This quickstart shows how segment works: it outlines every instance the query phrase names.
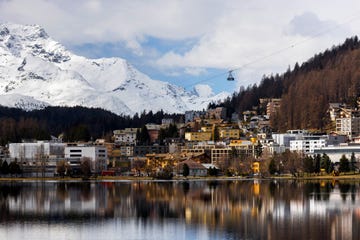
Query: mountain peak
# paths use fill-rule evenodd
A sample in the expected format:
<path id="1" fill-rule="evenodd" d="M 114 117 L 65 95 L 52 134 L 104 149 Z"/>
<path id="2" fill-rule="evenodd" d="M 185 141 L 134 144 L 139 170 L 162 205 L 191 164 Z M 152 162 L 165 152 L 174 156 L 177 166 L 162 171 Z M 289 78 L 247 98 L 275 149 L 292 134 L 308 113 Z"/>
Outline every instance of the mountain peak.
<path id="1" fill-rule="evenodd" d="M 45 30 L 39 25 L 25 25 L 10 23 L 0 23 L 0 36 L 2 31 L 8 35 L 19 36 L 25 37 L 29 39 L 35 40 L 39 38 L 47 39 L 49 37 Z"/>
<path id="2" fill-rule="evenodd" d="M 137 112 L 162 110 L 169 113 L 179 113 L 189 110 L 205 109 L 209 102 L 217 100 L 224 95 L 214 96 L 208 88 L 199 86 L 195 92 L 187 92 L 183 88 L 164 82 L 152 79 L 138 70 L 124 59 L 120 58 L 112 58 L 90 59 L 73 54 L 60 44 L 47 35 L 44 29 L 38 25 L 22 25 L 3 22 L 0 26 L 0 66 L 1 70 L 0 81 L 0 95 L 27 96 L 26 103 L 17 106 L 43 106 L 47 105 L 60 106 L 72 106 L 79 105 L 87 107 L 99 107 L 120 114 L 132 115 Z M 12 98 L 7 98 L 6 104 L 8 105 Z M 34 104 L 27 104 L 34 99 Z"/>

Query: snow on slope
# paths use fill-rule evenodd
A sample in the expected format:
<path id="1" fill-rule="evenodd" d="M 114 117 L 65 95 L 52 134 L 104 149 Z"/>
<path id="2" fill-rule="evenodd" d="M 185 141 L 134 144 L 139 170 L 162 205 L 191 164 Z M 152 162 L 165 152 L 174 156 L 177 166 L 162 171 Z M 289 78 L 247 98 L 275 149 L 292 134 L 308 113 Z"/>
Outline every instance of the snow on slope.
<path id="1" fill-rule="evenodd" d="M 41 108 L 48 105 L 65 106 L 72 106 L 79 105 L 89 107 L 98 107 L 109 110 L 118 114 L 127 114 L 131 115 L 137 112 L 163 110 L 170 113 L 179 113 L 189 110 L 199 110 L 205 108 L 210 101 L 215 101 L 227 97 L 228 93 L 222 93 L 218 95 L 214 95 L 209 88 L 203 85 L 198 85 L 192 93 L 186 91 L 182 88 L 165 82 L 154 80 L 136 69 L 124 59 L 114 58 L 88 59 L 71 53 L 60 44 L 49 37 L 41 27 L 36 25 L 32 26 L 12 24 L 0 24 L 0 105 L 21 107 L 30 110 L 37 107 Z"/>
<path id="2" fill-rule="evenodd" d="M 46 107 L 49 106 L 47 103 L 39 101 L 31 97 L 18 94 L 8 94 L 6 95 L 0 95 L 0 101 L 1 105 L 9 107 L 25 109 L 30 111 L 32 110 L 41 109 Z"/>

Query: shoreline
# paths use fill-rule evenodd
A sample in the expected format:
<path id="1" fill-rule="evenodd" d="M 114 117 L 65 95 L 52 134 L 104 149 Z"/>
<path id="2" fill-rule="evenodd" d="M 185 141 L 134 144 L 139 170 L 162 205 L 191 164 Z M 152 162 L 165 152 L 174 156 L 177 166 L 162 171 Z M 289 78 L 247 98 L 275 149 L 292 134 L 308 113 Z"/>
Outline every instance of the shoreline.
<path id="1" fill-rule="evenodd" d="M 175 177 L 171 180 L 155 179 L 151 177 L 143 177 L 121 176 L 107 176 L 91 177 L 87 179 L 80 178 L 64 177 L 44 177 L 46 178 L 38 177 L 0 177 L 0 182 L 50 182 L 54 181 L 61 182 L 96 182 L 109 181 L 113 182 L 130 181 L 128 182 L 144 181 L 163 182 L 170 181 L 174 182 L 181 181 L 209 181 L 240 180 L 244 181 L 253 180 L 310 180 L 324 180 L 328 181 L 333 180 L 360 180 L 360 173 L 358 174 L 354 174 L 334 176 L 330 175 L 312 176 L 306 176 L 296 177 L 288 175 L 289 176 L 284 176 L 256 177 L 251 177 L 253 178 L 239 176 L 233 177 L 228 177 L 224 176 L 218 177 Z"/>

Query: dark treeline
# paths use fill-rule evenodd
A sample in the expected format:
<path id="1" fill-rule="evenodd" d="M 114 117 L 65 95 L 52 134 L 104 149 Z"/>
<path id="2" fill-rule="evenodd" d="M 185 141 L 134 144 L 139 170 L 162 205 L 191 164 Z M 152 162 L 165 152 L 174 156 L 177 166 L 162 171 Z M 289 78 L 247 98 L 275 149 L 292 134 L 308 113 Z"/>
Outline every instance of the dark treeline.
<path id="1" fill-rule="evenodd" d="M 300 65 L 296 63 L 293 69 L 288 68 L 286 73 L 267 76 L 264 76 L 259 85 L 254 84 L 246 88 L 242 88 L 224 101 L 216 104 L 212 103 L 209 107 L 222 106 L 227 107 L 229 113 L 234 112 L 241 113 L 246 110 L 252 110 L 255 105 L 259 114 L 262 110 L 259 106 L 259 98 L 282 98 L 281 112 L 271 121 L 275 130 L 282 130 L 298 128 L 312 128 L 322 130 L 326 130 L 328 122 L 325 121 L 329 102 L 338 102 L 350 104 L 352 106 L 356 106 L 356 100 L 360 95 L 360 42 L 356 36 L 346 40 L 342 45 L 334 46 L 322 53 L 316 55 L 307 61 Z"/>
<path id="2" fill-rule="evenodd" d="M 0 144 L 4 145 L 10 142 L 18 142 L 24 139 L 40 139 L 45 140 L 51 138 L 51 135 L 56 136 L 63 134 L 64 141 L 86 141 L 102 137 L 108 137 L 112 134 L 112 130 L 130 127 L 140 127 L 148 123 L 155 123 L 159 124 L 163 118 L 172 118 L 178 122 L 183 115 L 175 114 L 167 114 L 162 111 L 154 113 L 152 111 L 134 115 L 133 117 L 127 116 L 120 116 L 105 110 L 97 108 L 73 107 L 48 107 L 42 110 L 36 110 L 28 112 L 19 109 L 0 106 Z"/>

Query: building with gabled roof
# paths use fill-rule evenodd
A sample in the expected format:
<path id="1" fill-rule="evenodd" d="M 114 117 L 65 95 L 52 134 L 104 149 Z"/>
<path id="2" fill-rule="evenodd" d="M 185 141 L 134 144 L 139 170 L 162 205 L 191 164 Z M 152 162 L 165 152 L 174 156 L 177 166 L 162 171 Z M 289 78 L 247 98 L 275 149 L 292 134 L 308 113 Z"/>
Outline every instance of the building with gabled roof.
<path id="1" fill-rule="evenodd" d="M 193 176 L 194 177 L 198 176 L 202 177 L 207 176 L 207 168 L 201 164 L 189 158 L 189 159 L 186 160 L 181 162 L 176 166 L 176 170 L 177 174 L 182 175 L 183 175 L 183 169 L 185 164 L 187 164 L 189 168 L 189 176 Z"/>

